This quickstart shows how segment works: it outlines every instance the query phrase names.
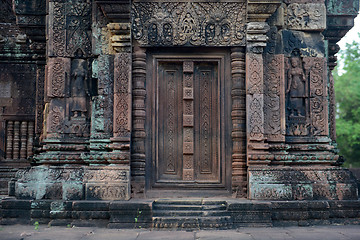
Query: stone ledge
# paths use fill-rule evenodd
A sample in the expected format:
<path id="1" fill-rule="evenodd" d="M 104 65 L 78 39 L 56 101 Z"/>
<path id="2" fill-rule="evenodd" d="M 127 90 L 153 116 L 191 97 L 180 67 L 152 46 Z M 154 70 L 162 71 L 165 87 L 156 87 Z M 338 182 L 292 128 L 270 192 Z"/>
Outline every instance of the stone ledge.
<path id="1" fill-rule="evenodd" d="M 0 224 L 4 225 L 21 223 L 24 224 L 32 224 L 36 221 L 43 224 L 60 225 L 66 225 L 71 224 L 77 226 L 98 226 L 112 228 L 154 228 L 154 222 L 152 201 L 138 199 L 127 201 L 91 201 L 87 200 L 79 201 L 39 200 L 19 200 L 12 198 L 8 198 L 1 201 L 1 219 Z M 360 200 L 332 201 L 333 200 L 311 201 L 259 201 L 239 199 L 224 199 L 220 199 L 227 202 L 227 215 L 231 221 L 228 223 L 230 228 L 246 227 L 277 226 L 301 226 L 320 225 L 343 224 L 360 224 Z"/>

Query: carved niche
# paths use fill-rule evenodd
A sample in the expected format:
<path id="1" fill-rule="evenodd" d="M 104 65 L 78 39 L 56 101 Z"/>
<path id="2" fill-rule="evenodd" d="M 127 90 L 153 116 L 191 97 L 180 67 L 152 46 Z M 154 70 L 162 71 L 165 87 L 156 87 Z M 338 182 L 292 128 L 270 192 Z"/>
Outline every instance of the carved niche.
<path id="1" fill-rule="evenodd" d="M 141 2 L 135 2 L 132 6 L 132 29 L 133 37 L 143 46 L 155 45 L 162 46 L 245 46 L 246 3 L 242 2 L 230 2 L 226 3 L 218 2 Z"/>
<path id="2" fill-rule="evenodd" d="M 287 135 L 296 136 L 324 136 L 328 135 L 328 103 L 327 96 L 325 59 L 323 58 L 294 56 L 285 60 L 286 70 L 286 77 L 287 81 L 286 88 L 286 101 Z"/>

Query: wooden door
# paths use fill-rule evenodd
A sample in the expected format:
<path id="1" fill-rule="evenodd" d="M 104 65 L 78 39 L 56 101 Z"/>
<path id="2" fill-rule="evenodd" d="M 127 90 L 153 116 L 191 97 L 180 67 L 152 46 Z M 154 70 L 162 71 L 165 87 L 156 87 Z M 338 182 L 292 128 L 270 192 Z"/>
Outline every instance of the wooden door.
<path id="1" fill-rule="evenodd" d="M 223 154 L 221 150 L 222 142 L 221 118 L 222 108 L 221 75 L 219 71 L 220 61 L 210 60 L 173 59 L 169 60 L 160 60 L 156 62 L 155 78 L 156 82 L 154 89 L 155 94 L 154 105 L 154 145 L 153 150 L 156 179 L 154 185 L 194 186 L 223 184 L 222 179 L 222 171 L 223 165 L 221 161 Z"/>

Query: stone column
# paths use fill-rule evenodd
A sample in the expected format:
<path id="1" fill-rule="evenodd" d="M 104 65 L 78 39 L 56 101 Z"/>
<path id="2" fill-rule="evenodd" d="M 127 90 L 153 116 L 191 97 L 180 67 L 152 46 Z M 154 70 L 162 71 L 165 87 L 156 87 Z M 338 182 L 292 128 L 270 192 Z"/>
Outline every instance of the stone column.
<path id="1" fill-rule="evenodd" d="M 133 57 L 133 125 L 133 131 L 132 142 L 133 144 L 131 154 L 132 183 L 132 191 L 133 195 L 140 197 L 144 197 L 145 183 L 145 139 L 146 135 L 145 130 L 145 118 L 146 114 L 145 109 L 145 103 L 146 91 L 145 87 L 146 77 L 146 53 L 144 48 L 135 47 Z"/>
<path id="2" fill-rule="evenodd" d="M 231 63 L 232 85 L 232 89 L 231 93 L 232 97 L 232 110 L 231 114 L 232 120 L 232 139 L 233 143 L 232 162 L 232 188 L 233 194 L 237 197 L 246 197 L 247 187 L 247 177 L 246 154 L 244 150 L 246 147 L 246 134 L 245 130 L 246 120 L 246 104 L 245 97 L 246 93 L 245 88 L 245 48 L 241 47 L 231 49 Z"/>

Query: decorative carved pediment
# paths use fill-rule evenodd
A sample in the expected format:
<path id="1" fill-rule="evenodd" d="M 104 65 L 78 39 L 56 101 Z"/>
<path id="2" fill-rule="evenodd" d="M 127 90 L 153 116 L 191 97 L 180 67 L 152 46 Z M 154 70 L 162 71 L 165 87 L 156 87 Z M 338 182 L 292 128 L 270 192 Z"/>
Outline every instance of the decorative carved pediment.
<path id="1" fill-rule="evenodd" d="M 137 40 L 143 46 L 217 46 L 241 46 L 245 45 L 246 4 L 243 2 L 135 2 L 132 6 L 132 30 L 133 38 Z"/>

